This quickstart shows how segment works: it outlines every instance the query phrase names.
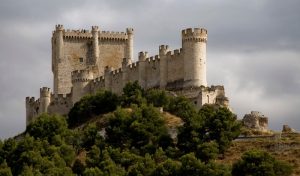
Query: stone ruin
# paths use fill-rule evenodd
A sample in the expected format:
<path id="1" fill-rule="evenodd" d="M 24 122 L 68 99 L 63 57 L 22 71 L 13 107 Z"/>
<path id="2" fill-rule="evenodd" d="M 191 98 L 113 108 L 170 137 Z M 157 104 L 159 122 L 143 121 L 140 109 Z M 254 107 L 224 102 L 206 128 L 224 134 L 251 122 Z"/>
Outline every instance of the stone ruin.
<path id="1" fill-rule="evenodd" d="M 282 132 L 285 133 L 296 133 L 296 130 L 287 125 L 283 125 L 283 127 Z"/>
<path id="2" fill-rule="evenodd" d="M 251 113 L 249 114 L 245 114 L 245 116 L 243 118 L 242 122 L 245 127 L 258 131 L 263 132 L 268 132 L 268 117 L 265 117 L 261 112 L 255 111 L 251 111 Z"/>

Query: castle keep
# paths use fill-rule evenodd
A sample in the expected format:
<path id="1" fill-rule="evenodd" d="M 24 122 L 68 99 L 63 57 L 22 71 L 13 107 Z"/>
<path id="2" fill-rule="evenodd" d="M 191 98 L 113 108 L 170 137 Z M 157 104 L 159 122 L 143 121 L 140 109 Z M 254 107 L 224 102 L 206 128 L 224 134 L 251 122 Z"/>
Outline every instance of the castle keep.
<path id="1" fill-rule="evenodd" d="M 139 52 L 137 61 L 133 63 L 133 40 L 134 32 L 132 28 L 127 28 L 125 32 L 114 32 L 102 31 L 96 26 L 92 26 L 92 30 L 67 30 L 61 25 L 57 25 L 52 37 L 52 70 L 54 77 L 53 93 L 50 88 L 44 87 L 40 89 L 40 98 L 36 100 L 34 97 L 26 97 L 26 121 L 27 125 L 38 115 L 45 112 L 52 114 L 57 114 L 66 115 L 75 103 L 81 99 L 84 95 L 94 93 L 100 89 L 109 90 L 120 95 L 125 83 L 137 81 L 144 89 L 155 88 L 165 89 L 175 95 L 182 95 L 188 98 L 200 108 L 204 104 L 216 104 L 228 107 L 228 102 L 223 86 L 214 86 L 208 87 L 206 77 L 206 52 L 207 30 L 202 28 L 186 29 L 182 31 L 182 48 L 171 51 L 168 45 L 159 45 L 159 55 L 149 57 L 147 52 Z"/>

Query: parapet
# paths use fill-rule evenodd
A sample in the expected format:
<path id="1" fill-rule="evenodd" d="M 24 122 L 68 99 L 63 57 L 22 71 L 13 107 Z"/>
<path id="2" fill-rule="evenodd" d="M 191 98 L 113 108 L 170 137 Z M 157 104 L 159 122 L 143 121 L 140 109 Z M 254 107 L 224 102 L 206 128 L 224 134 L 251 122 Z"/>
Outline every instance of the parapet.
<path id="1" fill-rule="evenodd" d="M 96 32 L 99 31 L 99 27 L 97 26 L 92 26 L 92 32 Z"/>
<path id="2" fill-rule="evenodd" d="M 182 40 L 185 41 L 192 41 L 207 42 L 207 30 L 203 28 L 197 28 L 191 29 L 193 28 L 188 28 L 184 30 L 182 30 Z"/>
<path id="3" fill-rule="evenodd" d="M 51 96 L 51 92 L 50 88 L 46 87 L 42 87 L 41 89 L 40 87 L 40 97 L 50 97 Z"/>
<path id="4" fill-rule="evenodd" d="M 169 49 L 169 46 L 167 45 L 160 45 L 159 48 L 159 55 L 166 55 Z"/>
<path id="5" fill-rule="evenodd" d="M 55 26 L 56 30 L 56 31 L 60 31 L 64 30 L 64 29 L 63 25 L 59 24 L 58 24 Z"/>
<path id="6" fill-rule="evenodd" d="M 76 70 L 72 72 L 71 75 L 72 79 L 72 83 L 77 82 L 87 82 L 93 79 L 93 72 L 90 70 Z"/>
<path id="7" fill-rule="evenodd" d="M 35 97 L 26 97 L 26 104 L 31 104 L 35 102 Z"/>
<path id="8" fill-rule="evenodd" d="M 128 34 L 133 34 L 134 31 L 133 28 L 126 28 L 127 35 Z"/>
<path id="9" fill-rule="evenodd" d="M 145 61 L 148 56 L 148 52 L 142 51 L 143 52 L 139 52 L 138 59 L 139 57 L 139 61 Z"/>

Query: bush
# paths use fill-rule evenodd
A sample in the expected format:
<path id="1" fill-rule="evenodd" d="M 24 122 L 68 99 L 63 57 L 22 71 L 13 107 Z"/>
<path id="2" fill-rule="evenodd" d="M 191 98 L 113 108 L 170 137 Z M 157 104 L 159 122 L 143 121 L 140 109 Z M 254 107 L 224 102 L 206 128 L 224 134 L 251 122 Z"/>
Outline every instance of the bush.
<path id="1" fill-rule="evenodd" d="M 263 175 L 266 176 L 278 176 L 276 175 L 284 176 L 288 176 L 292 174 L 292 167 L 286 163 L 276 160 L 276 159 L 266 152 L 262 151 L 253 150 L 247 152 L 243 154 L 241 159 L 235 163 L 233 164 L 232 173 L 233 176 L 244 176 L 248 175 L 259 176 Z"/>
<path id="2" fill-rule="evenodd" d="M 109 91 L 100 91 L 93 95 L 88 95 L 82 98 L 79 102 L 75 103 L 75 104 L 68 114 L 68 123 L 70 127 L 74 127 L 83 123 L 87 121 L 92 117 L 96 115 L 97 115 L 110 112 L 115 110 L 120 103 L 119 101 L 119 97 L 115 94 Z"/>

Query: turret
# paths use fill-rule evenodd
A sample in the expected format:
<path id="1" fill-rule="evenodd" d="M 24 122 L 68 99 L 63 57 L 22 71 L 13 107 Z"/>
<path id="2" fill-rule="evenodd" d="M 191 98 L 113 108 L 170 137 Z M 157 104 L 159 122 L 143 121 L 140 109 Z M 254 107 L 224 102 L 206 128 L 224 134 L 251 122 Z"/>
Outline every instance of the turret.
<path id="1" fill-rule="evenodd" d="M 138 79 L 139 84 L 142 88 L 146 88 L 146 58 L 148 57 L 148 53 L 146 52 L 139 52 L 139 68 L 138 66 L 139 72 L 139 81 Z"/>
<path id="2" fill-rule="evenodd" d="M 64 42 L 63 37 L 64 29 L 63 25 L 59 24 L 57 24 L 55 29 L 54 36 L 54 41 L 55 45 L 54 47 L 55 51 L 53 53 L 55 56 L 52 58 L 54 59 L 52 65 L 56 65 L 60 63 L 63 59 L 64 55 Z M 56 94 L 61 93 L 62 90 L 59 90 L 59 81 L 57 77 L 58 76 L 54 76 L 54 93 Z M 57 73 L 55 69 L 53 69 L 53 70 L 54 75 L 58 74 Z"/>
<path id="3" fill-rule="evenodd" d="M 132 33 L 135 31 L 131 28 L 127 28 L 126 30 L 128 38 L 127 42 L 126 51 L 126 58 L 128 58 L 130 64 L 132 63 L 133 57 L 133 40 L 134 34 Z"/>
<path id="4" fill-rule="evenodd" d="M 93 65 L 95 65 L 97 62 L 98 61 L 100 52 L 99 51 L 99 40 L 98 42 L 99 38 L 98 40 L 99 36 L 99 27 L 97 26 L 92 26 L 92 39 L 93 43 L 92 41 L 93 47 L 93 55 L 92 60 L 90 64 Z"/>
<path id="5" fill-rule="evenodd" d="M 184 66 L 184 87 L 194 87 L 207 86 L 206 75 L 206 50 L 207 34 L 207 30 L 202 28 L 195 28 L 193 29 L 189 28 L 187 29 L 182 31 L 182 46 L 183 50 Z"/>
<path id="6" fill-rule="evenodd" d="M 159 48 L 160 64 L 160 88 L 163 89 L 166 87 L 167 83 L 167 70 L 168 72 L 167 66 L 168 68 L 167 63 L 167 59 L 166 55 L 169 50 L 169 46 L 167 45 L 160 45 Z"/>
<path id="7" fill-rule="evenodd" d="M 93 78 L 93 72 L 90 70 L 76 70 L 71 73 L 72 79 L 72 86 L 73 84 L 72 91 L 72 101 L 74 105 L 77 101 L 78 101 L 85 95 L 90 93 L 90 87 L 89 83 Z"/>
<path id="8" fill-rule="evenodd" d="M 44 88 L 40 88 L 40 101 L 39 114 L 43 113 L 47 113 L 48 112 L 48 108 L 50 104 L 51 93 L 50 88 L 46 87 L 42 87 Z"/>

